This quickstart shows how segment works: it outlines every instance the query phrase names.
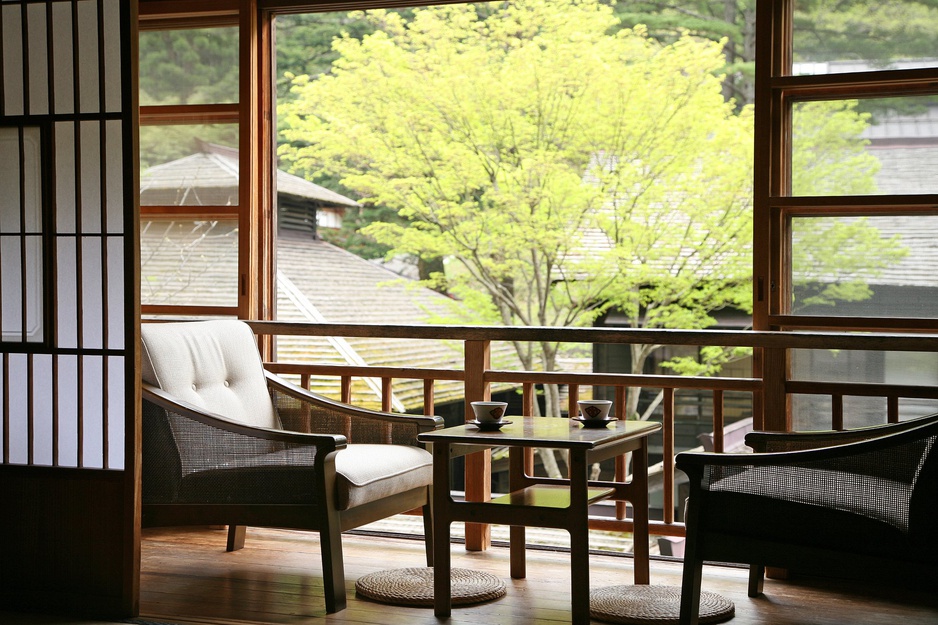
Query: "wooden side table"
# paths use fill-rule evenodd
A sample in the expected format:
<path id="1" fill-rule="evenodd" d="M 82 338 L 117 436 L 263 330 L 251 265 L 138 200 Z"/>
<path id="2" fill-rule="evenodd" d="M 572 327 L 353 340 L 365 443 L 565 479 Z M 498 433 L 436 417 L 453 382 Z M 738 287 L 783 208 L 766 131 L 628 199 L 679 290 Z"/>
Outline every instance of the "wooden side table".
<path id="1" fill-rule="evenodd" d="M 595 502 L 607 498 L 632 502 L 634 513 L 634 554 L 635 584 L 649 584 L 647 461 L 649 435 L 660 429 L 660 424 L 640 421 L 614 421 L 601 428 L 586 428 L 568 418 L 508 417 L 511 423 L 496 431 L 483 431 L 472 425 L 463 425 L 420 434 L 417 439 L 432 446 L 433 458 L 434 605 L 436 617 L 448 617 L 451 613 L 450 578 L 451 565 L 450 524 L 457 521 L 511 525 L 511 577 L 525 578 L 525 526 L 567 529 L 571 537 L 571 586 L 572 620 L 574 624 L 589 624 L 588 507 Z M 450 492 L 450 466 L 453 458 L 492 447 L 509 447 L 510 493 L 487 502 L 454 501 Z M 527 476 L 524 470 L 525 449 L 552 448 L 569 451 L 569 480 Z M 633 452 L 632 480 L 627 483 L 588 480 L 591 463 Z"/>

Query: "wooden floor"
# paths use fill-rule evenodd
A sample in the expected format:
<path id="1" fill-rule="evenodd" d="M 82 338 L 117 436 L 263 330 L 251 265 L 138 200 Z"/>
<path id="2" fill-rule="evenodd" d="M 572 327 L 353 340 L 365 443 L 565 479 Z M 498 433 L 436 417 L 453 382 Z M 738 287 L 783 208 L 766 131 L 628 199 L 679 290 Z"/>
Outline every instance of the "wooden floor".
<path id="1" fill-rule="evenodd" d="M 422 542 L 398 538 L 346 535 L 344 543 L 349 604 L 345 611 L 326 616 L 323 602 L 318 540 L 314 533 L 249 528 L 245 549 L 226 554 L 224 530 L 200 529 L 146 530 L 142 544 L 141 618 L 183 624 L 228 623 L 298 624 L 320 622 L 389 625 L 439 624 L 431 609 L 389 606 L 355 598 L 354 580 L 363 574 L 387 568 L 424 566 Z M 732 625 L 842 625 L 933 625 L 938 623 L 938 593 L 872 586 L 829 579 L 766 580 L 764 597 L 752 599 L 746 595 L 746 569 L 709 566 L 704 571 L 703 589 L 723 594 L 737 605 Z M 453 566 L 487 571 L 504 579 L 509 589 L 506 597 L 486 604 L 456 608 L 447 623 L 471 625 L 511 623 L 541 625 L 570 622 L 568 553 L 529 550 L 527 580 L 510 580 L 507 548 L 497 546 L 486 552 L 470 553 L 458 544 L 452 548 Z M 632 559 L 623 556 L 592 555 L 590 587 L 632 584 Z M 654 560 L 651 569 L 652 584 L 680 586 L 681 564 L 675 561 Z"/>

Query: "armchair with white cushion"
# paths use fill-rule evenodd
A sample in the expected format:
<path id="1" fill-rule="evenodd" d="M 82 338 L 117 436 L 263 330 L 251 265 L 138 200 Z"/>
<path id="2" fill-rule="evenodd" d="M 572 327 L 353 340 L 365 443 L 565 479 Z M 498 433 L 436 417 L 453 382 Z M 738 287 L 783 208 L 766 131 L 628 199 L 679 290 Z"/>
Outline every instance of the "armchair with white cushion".
<path id="1" fill-rule="evenodd" d="M 319 531 L 320 537 L 326 610 L 331 613 L 345 608 L 346 596 L 341 543 L 341 532 L 399 513 L 423 507 L 428 566 L 432 564 L 431 508 L 432 456 L 416 442 L 418 433 L 442 427 L 441 417 L 387 413 L 358 408 L 311 393 L 264 370 L 253 332 L 245 322 L 230 320 L 146 324 L 142 326 L 143 459 L 143 526 L 229 525 L 228 551 L 244 547 L 244 526 L 276 527 Z"/>

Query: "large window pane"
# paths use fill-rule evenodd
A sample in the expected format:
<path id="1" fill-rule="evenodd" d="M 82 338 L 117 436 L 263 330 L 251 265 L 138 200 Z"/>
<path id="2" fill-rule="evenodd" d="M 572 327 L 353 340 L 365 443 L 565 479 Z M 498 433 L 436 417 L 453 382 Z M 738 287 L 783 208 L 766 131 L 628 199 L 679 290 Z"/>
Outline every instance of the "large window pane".
<path id="1" fill-rule="evenodd" d="M 794 196 L 867 195 L 901 195 L 934 193 L 938 191 L 938 96 L 806 102 L 797 103 L 793 105 L 792 192 Z"/>
<path id="2" fill-rule="evenodd" d="M 938 67 L 938 59 L 934 52 L 934 44 L 938 31 L 938 8 L 931 2 L 911 0 L 853 0 L 835 3 L 831 0 L 795 0 L 794 7 L 793 49 L 795 65 L 792 71 L 796 74 L 829 74 L 890 69 L 905 69 L 923 67 Z"/>
<path id="3" fill-rule="evenodd" d="M 143 31 L 139 34 L 139 80 L 141 105 L 171 105 L 236 103 L 238 99 L 238 31 L 236 27 Z"/>
<path id="4" fill-rule="evenodd" d="M 140 128 L 141 206 L 229 206 L 238 204 L 238 130 L 236 124 L 148 126 Z"/>
<path id="5" fill-rule="evenodd" d="M 145 305 L 177 305 L 236 306 L 238 291 L 238 229 L 236 220 L 154 220 L 141 222 L 141 302 Z"/>
<path id="6" fill-rule="evenodd" d="M 836 382 L 933 386 L 938 383 L 938 353 L 888 352 L 857 350 L 792 350 L 793 379 L 817 382 Z M 792 405 L 793 430 L 818 430 L 831 428 L 831 395 L 794 395 Z M 886 403 L 882 397 L 849 397 L 844 397 L 844 427 L 853 428 L 885 423 Z M 923 416 L 938 410 L 938 400 L 904 398 L 899 403 L 900 420 Z"/>
<path id="7" fill-rule="evenodd" d="M 792 313 L 807 315 L 928 318 L 935 316 L 938 309 L 938 274 L 929 260 L 938 255 L 938 216 L 897 216 L 823 218 L 796 218 L 792 220 Z"/>

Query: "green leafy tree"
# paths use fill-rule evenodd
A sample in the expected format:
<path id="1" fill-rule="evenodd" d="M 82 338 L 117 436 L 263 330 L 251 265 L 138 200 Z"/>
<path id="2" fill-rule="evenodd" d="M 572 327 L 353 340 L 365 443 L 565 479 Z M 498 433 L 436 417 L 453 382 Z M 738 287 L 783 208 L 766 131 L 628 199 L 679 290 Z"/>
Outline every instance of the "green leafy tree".
<path id="1" fill-rule="evenodd" d="M 640 0 L 632 2 L 611 3 L 624 27 L 647 26 L 650 36 L 664 43 L 673 42 L 683 31 L 723 45 L 724 65 L 718 69 L 724 77 L 723 84 L 724 97 L 737 103 L 740 108 L 753 102 L 754 92 L 755 58 L 755 0 L 671 0 L 651 1 Z"/>
<path id="2" fill-rule="evenodd" d="M 139 41 L 140 105 L 186 104 L 209 104 L 237 102 L 239 93 L 238 48 L 238 29 L 233 27 L 142 31 Z"/>
<path id="3" fill-rule="evenodd" d="M 723 98 L 716 70 L 722 65 L 721 46 L 685 35 L 667 46 L 651 39 L 643 29 L 619 30 L 610 9 L 594 1 L 549 2 L 534 0 L 503 6 L 483 17 L 470 5 L 417 10 L 411 23 L 377 11 L 385 29 L 359 40 L 345 36 L 334 44 L 340 54 L 330 74 L 295 80 L 295 99 L 280 108 L 288 139 L 307 142 L 300 150 L 281 149 L 281 158 L 299 172 L 332 174 L 369 201 L 397 209 L 408 223 L 375 223 L 364 230 L 397 253 L 451 260 L 446 272 L 433 275 L 429 283 L 446 286 L 474 320 L 513 325 L 550 326 L 588 325 L 612 305 L 627 311 L 637 327 L 701 327 L 712 323 L 710 312 L 726 306 L 748 307 L 751 261 L 747 245 L 751 235 L 750 185 L 752 129 L 750 114 L 736 115 Z M 558 344 L 518 345 L 519 357 L 526 368 L 555 370 Z M 560 414 L 556 392 L 549 388 L 548 414 Z M 646 352 L 632 360 L 640 371 Z M 487 298 L 469 297 L 482 290 Z"/>
<path id="4" fill-rule="evenodd" d="M 338 56 L 329 74 L 294 79 L 293 98 L 279 110 L 288 144 L 281 148 L 281 158 L 298 173 L 334 176 L 369 202 L 395 208 L 405 223 L 375 223 L 364 230 L 397 253 L 450 261 L 445 272 L 434 273 L 426 283 L 457 296 L 461 312 L 477 322 L 538 326 L 587 326 L 613 305 L 627 315 L 633 327 L 706 327 L 714 323 L 712 313 L 729 306 L 747 310 L 751 307 L 751 110 L 736 112 L 720 93 L 723 45 L 683 34 L 667 45 L 650 37 L 645 28 L 621 29 L 610 8 L 589 0 L 530 0 L 510 4 L 450 6 L 416 10 L 412 22 L 382 11 L 367 14 L 383 26 L 361 40 L 345 35 L 333 44 Z M 525 368 L 555 370 L 559 345 L 547 342 L 516 346 Z M 733 353 L 704 349 L 705 361 L 693 372 L 712 372 Z M 654 347 L 635 346 L 632 356 L 633 371 L 640 372 Z M 547 414 L 560 414 L 556 389 L 548 388 Z M 854 110 L 835 118 L 839 123 L 862 122 Z M 853 149 L 863 123 L 842 138 Z M 840 177 L 850 180 L 870 177 L 867 170 Z M 681 372 L 691 372 L 689 362 L 673 363 Z M 633 394 L 628 411 L 634 411 L 638 395 Z"/>

